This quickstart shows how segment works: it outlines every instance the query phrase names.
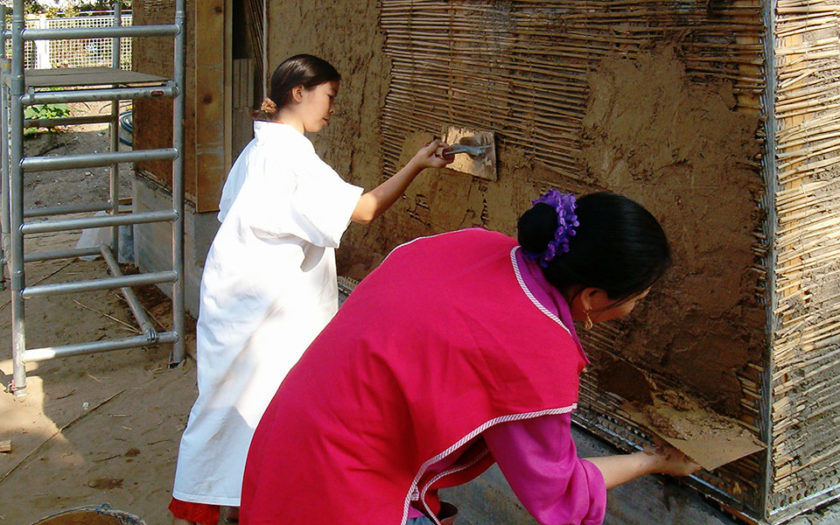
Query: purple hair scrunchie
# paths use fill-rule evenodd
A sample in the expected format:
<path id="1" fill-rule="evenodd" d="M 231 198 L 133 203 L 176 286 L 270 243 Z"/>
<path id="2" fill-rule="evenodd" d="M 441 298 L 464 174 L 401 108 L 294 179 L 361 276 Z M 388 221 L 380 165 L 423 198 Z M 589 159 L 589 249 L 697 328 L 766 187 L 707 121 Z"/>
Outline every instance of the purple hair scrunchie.
<path id="1" fill-rule="evenodd" d="M 575 210 L 577 201 L 572 193 L 561 193 L 555 189 L 551 189 L 537 199 L 532 201 L 532 205 L 543 203 L 549 205 L 556 211 L 558 226 L 552 240 L 548 242 L 546 249 L 540 253 L 524 252 L 531 259 L 537 261 L 540 266 L 544 268 L 558 255 L 569 251 L 569 239 L 576 234 L 575 228 L 580 225 Z"/>

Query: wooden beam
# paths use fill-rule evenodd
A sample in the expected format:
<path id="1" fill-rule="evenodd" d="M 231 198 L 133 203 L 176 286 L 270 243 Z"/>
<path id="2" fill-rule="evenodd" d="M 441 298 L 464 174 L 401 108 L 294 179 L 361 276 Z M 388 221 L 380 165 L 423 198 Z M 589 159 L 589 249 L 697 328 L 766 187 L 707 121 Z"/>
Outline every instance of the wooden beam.
<path id="1" fill-rule="evenodd" d="M 231 14 L 226 8 L 229 4 L 228 0 L 205 0 L 195 4 L 194 17 L 196 26 L 195 37 L 195 108 L 195 151 L 196 207 L 198 212 L 217 211 L 226 172 L 226 111 L 225 96 L 226 68 L 225 59 L 229 38 L 226 38 L 226 20 Z"/>

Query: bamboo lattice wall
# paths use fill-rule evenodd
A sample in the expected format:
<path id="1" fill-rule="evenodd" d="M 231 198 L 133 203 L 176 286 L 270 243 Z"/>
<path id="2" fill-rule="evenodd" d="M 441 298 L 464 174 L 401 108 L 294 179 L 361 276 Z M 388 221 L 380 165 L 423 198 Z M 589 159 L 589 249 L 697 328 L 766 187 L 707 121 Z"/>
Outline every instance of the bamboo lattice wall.
<path id="1" fill-rule="evenodd" d="M 383 116 L 386 165 L 393 173 L 405 134 L 420 129 L 439 134 L 444 123 L 499 131 L 503 143 L 532 152 L 536 159 L 568 178 L 580 179 L 578 136 L 588 97 L 585 76 L 602 57 L 620 50 L 630 52 L 661 42 L 676 42 L 682 50 L 691 77 L 733 80 L 740 108 L 759 111 L 758 97 L 764 85 L 759 69 L 763 56 L 759 39 L 764 31 L 758 1 L 740 1 L 714 10 L 712 18 L 707 6 L 718 2 L 642 0 L 466 2 L 383 0 L 381 23 L 386 33 L 386 53 L 392 61 L 392 79 Z"/>
<path id="2" fill-rule="evenodd" d="M 775 24 L 776 87 L 775 92 L 776 191 L 775 209 L 778 220 L 774 234 L 777 257 L 774 268 L 776 303 L 773 310 L 772 397 L 772 465 L 768 504 L 772 515 L 783 517 L 814 506 L 837 495 L 840 476 L 840 442 L 837 429 L 840 418 L 840 388 L 835 378 L 840 370 L 840 199 L 840 3 L 836 1 L 782 1 L 777 2 Z"/>
<path id="3" fill-rule="evenodd" d="M 778 132 L 768 140 L 769 154 L 756 169 L 765 177 L 766 193 L 755 205 L 769 217 L 755 239 L 756 270 L 766 277 L 755 292 L 757 300 L 767 301 L 769 348 L 761 363 L 750 363 L 738 376 L 742 388 L 741 417 L 771 446 L 768 455 L 755 454 L 700 477 L 697 487 L 743 518 L 779 522 L 837 496 L 840 443 L 836 429 L 840 413 L 837 384 L 832 380 L 840 350 L 840 187 L 837 157 L 840 153 L 838 1 L 779 1 L 777 13 L 758 0 L 724 1 L 601 0 L 593 1 L 449 1 L 381 0 L 381 24 L 386 36 L 385 52 L 392 63 L 391 80 L 382 119 L 385 169 L 392 174 L 398 166 L 404 137 L 420 129 L 437 135 L 445 124 L 496 131 L 498 147 L 516 149 L 554 172 L 561 186 L 583 188 L 587 183 L 580 165 L 580 134 L 588 97 L 587 75 L 604 57 L 616 53 L 632 54 L 664 42 L 675 45 L 693 81 L 732 81 L 739 112 L 762 112 L 770 125 L 778 121 Z M 621 399 L 583 378 L 578 421 L 619 446 L 645 443 L 651 436 L 622 416 Z M 766 20 L 770 20 L 776 31 L 769 48 L 775 51 L 777 72 L 765 67 Z M 590 334 L 588 344 L 608 347 L 617 337 L 608 326 Z M 767 86 L 776 87 L 773 112 L 761 109 Z M 766 139 L 759 130 L 756 141 Z"/>

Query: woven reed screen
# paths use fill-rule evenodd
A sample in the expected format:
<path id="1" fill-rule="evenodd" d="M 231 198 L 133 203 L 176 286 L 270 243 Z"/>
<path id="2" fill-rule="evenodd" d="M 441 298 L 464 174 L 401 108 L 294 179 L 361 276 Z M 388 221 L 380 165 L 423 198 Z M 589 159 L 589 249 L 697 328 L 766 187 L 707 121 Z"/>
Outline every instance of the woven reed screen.
<path id="1" fill-rule="evenodd" d="M 540 162 L 575 180 L 580 177 L 578 137 L 588 95 L 585 76 L 603 56 L 620 51 L 632 52 L 659 42 L 674 42 L 681 48 L 689 74 L 698 78 L 710 76 L 734 81 L 736 94 L 754 94 L 754 100 L 740 97 L 741 106 L 759 110 L 758 97 L 764 85 L 757 65 L 761 63 L 761 47 L 758 40 L 764 30 L 757 1 L 731 2 L 633 0 L 629 1 L 438 1 L 382 0 L 381 24 L 386 34 L 386 53 L 392 62 L 392 79 L 383 114 L 386 166 L 393 174 L 406 133 L 421 130 L 439 134 L 443 123 L 494 130 L 503 144 L 521 148 Z"/>
<path id="2" fill-rule="evenodd" d="M 840 1 L 778 1 L 775 11 L 775 58 L 777 84 L 775 89 L 776 149 L 775 207 L 778 220 L 774 234 L 777 257 L 775 264 L 775 290 L 772 377 L 772 450 L 773 468 L 770 476 L 769 503 L 771 516 L 782 518 L 837 496 L 840 483 L 840 440 L 837 435 L 840 418 L 840 385 L 836 379 L 840 371 L 840 39 Z"/>
<path id="3" fill-rule="evenodd" d="M 381 23 L 386 35 L 386 53 L 392 62 L 392 76 L 382 120 L 386 169 L 393 174 L 404 137 L 418 129 L 437 134 L 447 124 L 495 131 L 499 145 L 518 148 L 568 181 L 580 179 L 580 131 L 588 100 L 586 76 L 604 56 L 618 52 L 629 54 L 665 42 L 676 45 L 690 75 L 696 79 L 732 80 L 740 110 L 759 112 L 768 74 L 774 89 L 773 109 L 764 116 L 778 127 L 764 161 L 767 192 L 763 205 L 769 216 L 764 233 L 764 248 L 773 247 L 768 329 L 772 337 L 766 363 L 768 384 L 743 379 L 743 406 L 755 413 L 755 425 L 772 439 L 768 457 L 755 455 L 703 476 L 699 488 L 741 515 L 779 522 L 838 496 L 840 455 L 838 383 L 833 379 L 840 371 L 840 138 L 840 1 L 778 1 L 772 14 L 775 69 L 764 67 L 764 22 L 769 6 L 756 1 L 561 1 L 453 2 L 382 0 Z M 618 416 L 621 400 L 584 381 L 581 391 L 581 422 L 618 445 L 647 441 L 648 433 Z M 593 339 L 609 345 L 610 333 Z M 755 254 L 765 255 L 760 244 Z"/>
<path id="4" fill-rule="evenodd" d="M 659 1 L 655 0 L 597 1 L 437 1 L 381 0 L 381 25 L 386 35 L 385 53 L 392 62 L 391 81 L 382 117 L 384 160 L 389 174 L 398 166 L 404 137 L 418 130 L 439 134 L 444 124 L 496 131 L 498 146 L 515 148 L 554 171 L 560 180 L 581 182 L 580 133 L 588 96 L 586 75 L 606 56 L 621 53 L 629 56 L 665 42 L 676 47 L 692 80 L 731 80 L 740 112 L 763 112 L 770 123 L 778 113 L 779 131 L 768 146 L 778 148 L 763 160 L 767 191 L 761 206 L 770 218 L 756 243 L 756 260 L 770 261 L 767 249 L 776 246 L 778 257 L 774 264 L 758 262 L 763 272 L 772 266 L 771 291 L 756 290 L 762 301 L 769 295 L 767 332 L 773 337 L 764 366 L 756 367 L 754 376 L 742 378 L 744 416 L 766 440 L 770 433 L 773 440 L 769 455 L 756 454 L 700 477 L 696 487 L 742 517 L 779 521 L 834 497 L 840 448 L 836 429 L 839 416 L 833 357 L 840 354 L 840 182 L 836 172 L 840 145 L 840 90 L 838 86 L 838 1 L 778 1 L 778 15 L 760 1 Z M 618 446 L 645 443 L 650 435 L 619 415 L 621 400 L 583 379 L 578 421 Z M 765 18 L 776 21 L 778 81 L 774 111 L 764 112 L 761 102 L 771 70 L 765 69 Z M 594 334 L 588 343 L 610 345 L 610 333 Z M 764 371 L 771 379 L 769 388 L 759 379 Z"/>

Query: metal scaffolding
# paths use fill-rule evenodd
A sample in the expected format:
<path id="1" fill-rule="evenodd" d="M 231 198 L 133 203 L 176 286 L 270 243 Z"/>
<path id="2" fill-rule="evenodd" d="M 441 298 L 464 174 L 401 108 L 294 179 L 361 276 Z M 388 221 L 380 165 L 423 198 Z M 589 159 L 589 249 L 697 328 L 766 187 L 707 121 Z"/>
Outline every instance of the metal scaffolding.
<path id="1" fill-rule="evenodd" d="M 2 133 L 2 262 L 4 283 L 8 273 L 11 292 L 13 379 L 9 389 L 18 397 L 26 394 L 25 364 L 59 357 L 162 344 L 172 344 L 170 363 L 179 363 L 184 357 L 183 213 L 184 209 L 183 167 L 185 58 L 185 0 L 176 0 L 174 24 L 121 27 L 120 2 L 115 2 L 113 26 L 99 28 L 25 29 L 24 0 L 13 0 L 11 28 L 6 25 L 6 7 L 0 6 L 3 53 L 0 62 L 0 85 Z M 120 288 L 143 334 L 126 338 L 30 349 L 26 347 L 25 300 L 36 297 Z M 108 201 L 71 206 L 44 206 L 24 210 L 24 176 L 34 172 L 91 167 L 110 167 Z M 171 148 L 119 152 L 119 103 L 123 100 L 170 96 L 173 100 L 173 139 Z M 141 213 L 119 213 L 119 164 L 145 160 L 171 160 L 173 166 L 171 208 Z M 28 157 L 23 154 L 24 128 L 76 124 L 80 123 L 108 123 L 110 128 L 110 152 L 77 155 Z M 133 275 L 123 275 L 118 264 L 120 226 L 153 222 L 171 222 L 172 270 Z M 24 45 L 26 41 L 83 39 L 88 38 L 112 38 L 112 68 L 81 68 L 36 70 L 24 68 Z M 120 38 L 169 36 L 175 39 L 173 69 L 171 79 L 120 69 Z M 35 285 L 27 285 L 24 268 L 26 262 L 82 257 L 88 255 L 102 255 L 112 276 L 93 280 Z M 111 227 L 110 244 L 89 248 L 72 248 L 49 252 L 25 253 L 24 237 L 31 234 L 103 227 Z M 172 283 L 172 330 L 159 332 L 149 320 L 132 289 L 136 285 Z M 111 101 L 111 113 L 100 117 L 72 117 L 49 119 L 25 119 L 24 108 L 31 105 L 90 101 Z M 70 214 L 100 211 L 107 213 L 77 218 L 65 218 Z M 11 39 L 11 58 L 7 57 L 5 41 Z"/>

